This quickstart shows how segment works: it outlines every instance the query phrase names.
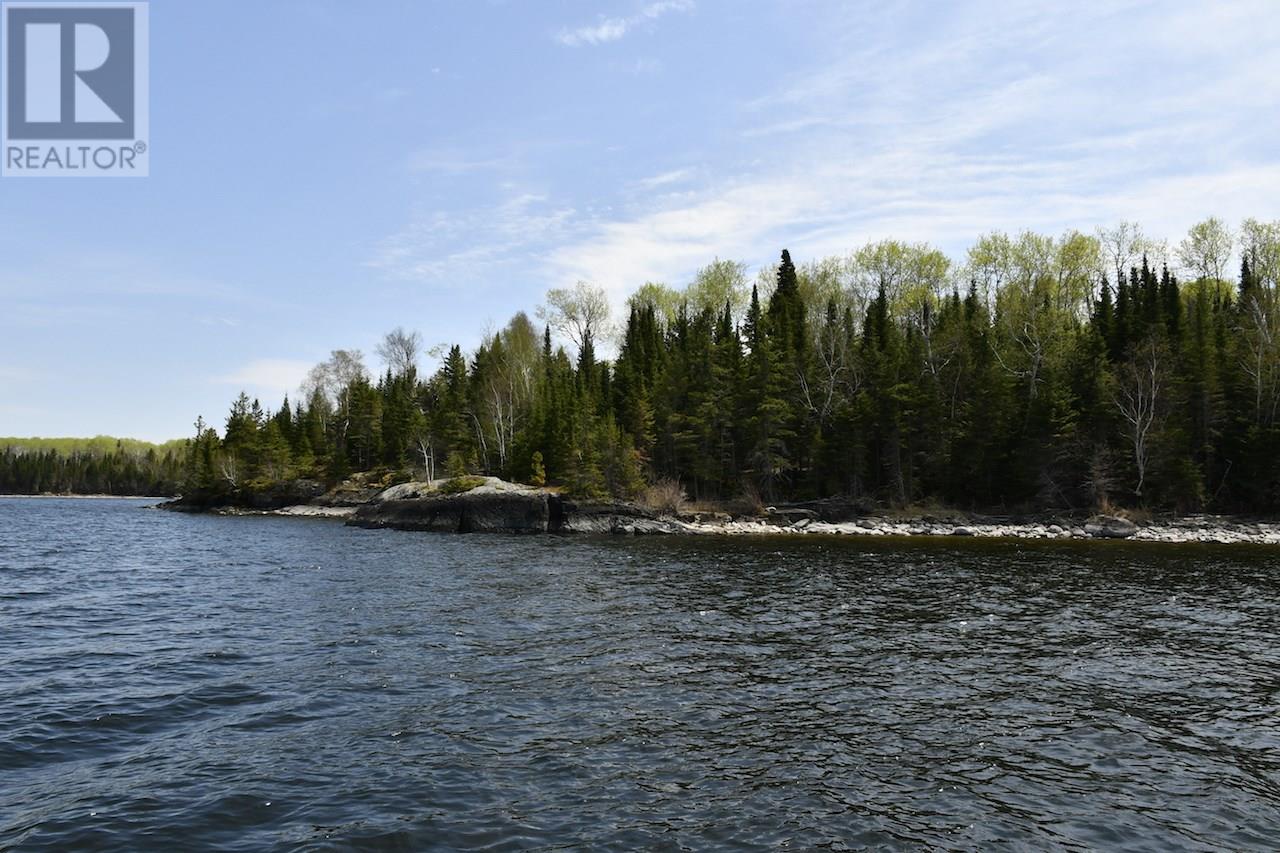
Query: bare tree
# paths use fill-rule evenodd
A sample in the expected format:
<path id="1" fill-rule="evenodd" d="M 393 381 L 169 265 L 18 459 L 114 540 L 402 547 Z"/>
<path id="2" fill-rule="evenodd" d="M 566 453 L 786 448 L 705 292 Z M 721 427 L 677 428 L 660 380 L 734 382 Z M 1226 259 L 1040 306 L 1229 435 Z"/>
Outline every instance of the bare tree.
<path id="1" fill-rule="evenodd" d="M 317 391 L 331 401 L 336 401 L 344 389 L 359 378 L 369 378 L 363 360 L 363 355 L 360 350 L 334 350 L 327 361 L 321 363 L 312 368 L 302 386 L 303 395 L 308 398 Z"/>
<path id="2" fill-rule="evenodd" d="M 862 378 L 855 355 L 850 345 L 850 332 L 837 314 L 836 304 L 834 300 L 828 303 L 826 318 L 816 326 L 812 350 L 812 372 L 799 371 L 798 377 L 802 398 L 807 409 L 823 423 L 828 421 L 840 396 L 852 397 L 861 385 Z"/>
<path id="3" fill-rule="evenodd" d="M 566 336 L 579 351 L 587 337 L 597 341 L 607 336 L 610 313 L 610 304 L 603 289 L 584 281 L 578 281 L 573 288 L 555 288 L 547 292 L 547 304 L 538 310 L 538 317 L 548 322 L 554 332 Z"/>
<path id="4" fill-rule="evenodd" d="M 1059 307 L 1064 301 L 1060 296 L 1060 288 L 1065 286 L 1080 291 L 1089 285 L 1081 279 L 1090 263 L 1087 259 L 1091 248 L 1096 251 L 1096 245 L 1084 237 L 1083 254 L 1086 260 L 1078 263 L 1071 252 L 1064 252 L 1054 238 L 1027 231 L 1008 243 L 1002 258 L 1005 268 L 993 267 L 1003 284 L 997 295 L 999 328 L 1017 348 L 1006 358 L 994 337 L 990 348 L 1003 369 L 1011 375 L 1027 381 L 1029 399 L 1037 399 L 1046 366 L 1061 358 L 1072 326 L 1079 318 L 1072 313 Z M 1063 260 L 1071 260 L 1071 272 L 1063 273 Z"/>
<path id="5" fill-rule="evenodd" d="M 435 479 L 434 453 L 433 446 L 427 431 L 423 430 L 416 439 L 416 443 L 419 451 L 423 459 L 423 469 L 425 473 L 425 478 L 429 482 Z"/>
<path id="6" fill-rule="evenodd" d="M 1126 423 L 1126 435 L 1130 442 L 1137 473 L 1136 495 L 1141 500 L 1150 458 L 1150 445 L 1153 430 L 1157 424 L 1161 406 L 1163 402 L 1162 392 L 1165 381 L 1165 357 L 1162 346 L 1152 337 L 1141 345 L 1121 369 L 1112 401 Z"/>
<path id="7" fill-rule="evenodd" d="M 333 375 L 340 386 L 345 387 L 360 379 L 368 380 L 368 372 L 365 366 L 363 353 L 359 350 L 333 350 L 329 363 Z"/>
<path id="8" fill-rule="evenodd" d="M 1223 221 L 1214 217 L 1210 218 L 1194 225 L 1178 246 L 1177 255 L 1182 266 L 1193 273 L 1197 278 L 1217 281 L 1224 280 L 1232 250 L 1233 240 L 1232 234 Z"/>
<path id="9" fill-rule="evenodd" d="M 238 488 L 239 484 L 238 461 L 234 453 L 224 453 L 219 455 L 219 467 L 224 479 L 232 489 Z"/>
<path id="10" fill-rule="evenodd" d="M 333 407 L 334 423 L 338 424 L 340 435 L 345 436 L 349 423 L 347 392 L 353 383 L 360 379 L 368 380 L 368 374 L 363 361 L 363 354 L 358 350 L 333 350 L 329 360 L 314 366 L 302 384 L 302 394 L 313 403 L 318 399 Z"/>
<path id="11" fill-rule="evenodd" d="M 1109 273 L 1114 273 L 1113 287 L 1127 279 L 1130 269 L 1138 266 L 1142 258 L 1146 257 L 1153 270 L 1170 263 L 1170 252 L 1166 240 L 1146 237 L 1137 222 L 1123 221 L 1113 228 L 1098 228 L 1097 235 L 1103 259 L 1109 263 Z"/>
<path id="12" fill-rule="evenodd" d="M 1175 259 L 1170 251 L 1167 239 L 1148 239 L 1144 238 L 1141 244 L 1141 254 L 1148 259 L 1150 268 L 1154 270 L 1163 267 L 1175 268 Z"/>
<path id="13" fill-rule="evenodd" d="M 1102 251 L 1114 271 L 1113 286 L 1126 280 L 1130 268 L 1137 265 L 1144 249 L 1145 241 L 1140 227 L 1136 222 L 1122 221 L 1112 228 L 1099 228 L 1097 234 Z"/>
<path id="14" fill-rule="evenodd" d="M 384 364 L 394 375 L 404 375 L 416 370 L 418 357 L 422 350 L 422 336 L 416 331 L 408 332 L 401 327 L 397 327 L 386 334 L 375 350 Z"/>
<path id="15" fill-rule="evenodd" d="M 1256 282 L 1266 288 L 1275 288 L 1280 281 L 1280 221 L 1272 222 L 1263 222 L 1250 218 L 1242 222 L 1240 238 L 1241 249 L 1249 261 Z"/>
<path id="16" fill-rule="evenodd" d="M 1241 366 L 1252 382 L 1255 394 L 1255 418 L 1258 425 L 1268 427 L 1275 423 L 1280 405 L 1280 311 L 1274 291 L 1260 284 L 1246 297 L 1239 330 L 1245 345 Z"/>
<path id="17" fill-rule="evenodd" d="M 479 443 L 486 453 L 491 441 L 497 453 L 499 467 L 505 469 L 518 431 L 532 404 L 540 356 L 539 336 L 525 314 L 519 311 L 502 331 L 486 337 L 481 349 L 484 358 L 477 357 L 477 374 L 480 387 L 480 414 L 473 414 Z"/>
<path id="18" fill-rule="evenodd" d="M 762 266 L 758 268 L 753 286 L 756 290 L 760 302 L 763 306 L 768 303 L 777 285 L 778 263 L 774 262 Z"/>
<path id="19" fill-rule="evenodd" d="M 989 312 L 993 309 L 996 296 L 1002 290 L 1005 281 L 1012 272 L 1014 245 L 1008 235 L 1002 232 L 993 232 L 979 238 L 977 242 L 968 250 L 966 265 L 967 277 L 975 285 Z"/>
<path id="20" fill-rule="evenodd" d="M 333 398 L 331 393 L 332 387 L 331 377 L 327 370 L 326 362 L 312 367 L 300 386 L 301 395 L 306 399 L 311 400 L 317 397 L 331 403 Z"/>

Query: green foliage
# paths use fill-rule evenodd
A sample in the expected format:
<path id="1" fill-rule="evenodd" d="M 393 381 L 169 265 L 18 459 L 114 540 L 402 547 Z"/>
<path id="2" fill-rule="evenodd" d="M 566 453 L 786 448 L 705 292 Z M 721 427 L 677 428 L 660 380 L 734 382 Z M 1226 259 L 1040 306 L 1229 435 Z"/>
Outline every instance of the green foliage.
<path id="1" fill-rule="evenodd" d="M 158 444 L 140 440 L 99 435 L 91 438 L 0 437 L 0 447 L 32 453 L 51 451 L 62 456 L 70 456 L 75 454 L 102 455 L 110 453 L 121 453 L 144 456 L 152 450 L 161 455 L 181 450 L 186 442 L 181 438 Z"/>
<path id="2" fill-rule="evenodd" d="M 135 440 L 99 436 L 91 439 L 0 438 L 0 494 L 91 494 L 170 496 L 179 492 L 187 463 L 185 443 L 180 440 L 159 445 Z"/>
<path id="3" fill-rule="evenodd" d="M 683 290 L 650 283 L 633 295 L 610 362 L 608 307 L 600 289 L 584 284 L 549 294 L 545 330 L 520 313 L 470 354 L 451 346 L 432 375 L 417 376 L 415 336 L 397 329 L 386 374 L 373 384 L 355 351 L 338 350 L 316 370 L 303 396 L 272 413 L 242 394 L 231 407 L 223 438 L 202 423 L 184 447 L 183 488 L 213 493 L 300 476 L 332 477 L 379 468 L 466 483 L 477 473 L 520 479 L 587 497 L 642 495 L 648 483 L 676 484 L 695 500 L 781 501 L 843 495 L 900 505 L 934 501 L 973 508 L 1086 508 L 1113 503 L 1185 510 L 1280 512 L 1280 224 L 1244 222 L 1239 286 L 1223 281 L 1225 227 L 1213 220 L 1199 225 L 1179 248 L 1197 279 L 1189 284 L 1142 252 L 1159 249 L 1129 223 L 1094 238 L 1072 231 L 1059 236 L 985 234 L 957 266 L 930 245 L 880 240 L 848 255 L 796 265 L 786 250 L 749 291 L 741 263 L 714 260 Z M 555 345 L 554 327 L 570 349 Z"/>
<path id="4" fill-rule="evenodd" d="M 485 484 L 486 480 L 482 477 L 469 475 L 450 478 L 440 485 L 438 490 L 443 494 L 449 495 L 467 492 Z"/>

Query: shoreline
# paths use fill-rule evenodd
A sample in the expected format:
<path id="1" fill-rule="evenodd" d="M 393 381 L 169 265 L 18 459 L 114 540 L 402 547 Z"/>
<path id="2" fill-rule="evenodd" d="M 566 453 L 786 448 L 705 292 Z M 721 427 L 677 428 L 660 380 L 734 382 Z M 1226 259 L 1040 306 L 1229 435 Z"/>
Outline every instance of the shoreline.
<path id="1" fill-rule="evenodd" d="M 1069 526 L 1050 521 L 1021 523 L 961 523 L 894 520 L 874 515 L 852 522 L 831 523 L 815 521 L 799 526 L 777 526 L 757 521 L 733 521 L 722 524 L 689 524 L 691 535 L 808 535 L 877 538 L 988 539 L 1000 540 L 1148 542 L 1166 544 L 1221 544 L 1280 545 L 1280 523 L 1258 522 L 1219 516 L 1200 516 L 1135 525 L 1135 530 L 1127 535 L 1096 529 L 1095 524 L 1085 523 Z"/>
<path id="2" fill-rule="evenodd" d="M 38 494 L 0 494 L 0 499 L 55 499 L 88 500 L 152 500 L 165 502 L 174 500 L 174 496 L 144 495 L 79 494 L 69 494 L 42 493 Z"/>
<path id="3" fill-rule="evenodd" d="M 1083 542 L 1280 546 L 1280 522 L 1255 522 L 1227 516 L 1200 516 L 1143 524 L 1130 536 L 1096 535 L 1088 533 L 1082 525 L 1070 528 L 1053 523 L 945 524 L 901 521 L 873 515 L 855 522 L 815 522 L 802 526 L 772 524 L 766 521 L 741 519 L 725 522 L 686 522 L 670 516 L 659 516 L 660 530 L 648 525 L 623 525 L 611 530 L 569 530 L 542 534 L 551 536 L 606 535 L 722 537 L 745 537 L 752 538 L 785 537 L 908 540 Z M 220 508 L 203 513 L 228 517 L 271 517 L 351 522 L 356 513 L 355 507 L 319 507 L 300 505 L 271 510 Z M 455 531 L 429 530 L 381 524 L 375 529 L 391 529 L 409 532 L 430 532 L 458 535 Z"/>
<path id="4" fill-rule="evenodd" d="M 441 490 L 439 482 L 404 484 L 359 495 L 334 493 L 269 507 L 232 505 L 210 506 L 182 499 L 157 505 L 163 509 L 234 516 L 261 516 L 328 519 L 366 528 L 448 533 L 584 534 L 769 537 L 782 536 L 906 539 L 974 539 L 1061 542 L 1102 540 L 1158 543 L 1280 546 L 1280 521 L 1216 515 L 1162 517 L 1136 522 L 1115 516 L 1065 517 L 1048 513 L 1012 520 L 946 510 L 934 510 L 914 516 L 897 513 L 859 512 L 855 516 L 822 518 L 814 510 L 795 506 L 768 508 L 765 515 L 734 517 L 722 512 L 663 513 L 625 502 L 575 502 L 552 491 L 488 478 L 471 489 L 456 493 Z"/>

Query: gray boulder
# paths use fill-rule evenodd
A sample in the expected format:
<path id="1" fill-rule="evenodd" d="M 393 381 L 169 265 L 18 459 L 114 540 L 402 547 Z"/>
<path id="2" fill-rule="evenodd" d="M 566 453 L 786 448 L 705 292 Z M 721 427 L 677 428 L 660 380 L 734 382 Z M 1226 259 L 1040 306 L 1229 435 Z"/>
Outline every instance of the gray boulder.
<path id="1" fill-rule="evenodd" d="M 685 531 L 684 525 L 675 519 L 659 516 L 655 513 L 638 505 L 617 501 L 573 501 L 558 498 L 552 508 L 552 517 L 548 528 L 549 532 L 566 533 L 649 535 L 671 534 Z"/>
<path id="2" fill-rule="evenodd" d="M 818 519 L 818 514 L 812 510 L 801 508 L 777 508 L 769 507 L 766 519 L 767 523 L 778 526 L 791 526 L 802 520 L 812 521 Z"/>
<path id="3" fill-rule="evenodd" d="M 1138 530 L 1137 525 L 1130 521 L 1119 517 L 1099 515 L 1091 518 L 1085 526 L 1085 533 L 1094 538 L 1124 539 L 1134 536 Z"/>
<path id="4" fill-rule="evenodd" d="M 535 533 L 547 532 L 552 514 L 549 494 L 533 489 L 524 491 L 507 491 L 477 490 L 456 494 L 429 494 L 418 497 L 378 500 L 358 507 L 348 523 L 355 526 L 420 531 L 446 532 Z"/>

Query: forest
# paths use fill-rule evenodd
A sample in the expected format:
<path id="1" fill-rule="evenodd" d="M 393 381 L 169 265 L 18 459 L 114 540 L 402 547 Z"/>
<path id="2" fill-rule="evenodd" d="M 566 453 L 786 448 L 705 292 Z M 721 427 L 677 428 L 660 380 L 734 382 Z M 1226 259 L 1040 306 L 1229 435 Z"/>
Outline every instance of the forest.
<path id="1" fill-rule="evenodd" d="M 965 509 L 1094 510 L 1123 507 L 1180 512 L 1274 513 L 1280 506 L 1280 302 L 1280 222 L 1245 221 L 1235 230 L 1210 217 L 1171 247 L 1128 222 L 1090 234 L 986 233 L 956 262 L 930 244 L 883 240 L 844 255 L 795 264 L 787 251 L 752 280 L 744 264 L 715 259 L 682 288 L 647 282 L 628 298 L 621 322 L 612 324 L 609 297 L 588 282 L 550 291 L 536 322 L 521 311 L 469 353 L 454 345 L 437 349 L 435 371 L 421 374 L 422 336 L 397 328 L 378 346 L 379 372 L 371 374 L 358 350 L 338 350 L 314 369 L 296 399 L 270 411 L 241 393 L 220 432 L 200 419 L 186 449 L 185 491 L 205 493 L 260 488 L 296 477 L 336 481 L 362 471 L 393 480 L 486 473 L 588 497 L 633 498 L 655 484 L 678 485 L 693 501 L 769 503 L 842 496 L 889 506 L 938 505 Z"/>
<path id="2" fill-rule="evenodd" d="M 132 439 L 99 436 L 91 439 L 0 438 L 0 494 L 63 494 L 168 496 L 177 494 L 184 481 L 187 459 L 186 441 L 178 440 L 159 445 Z"/>

